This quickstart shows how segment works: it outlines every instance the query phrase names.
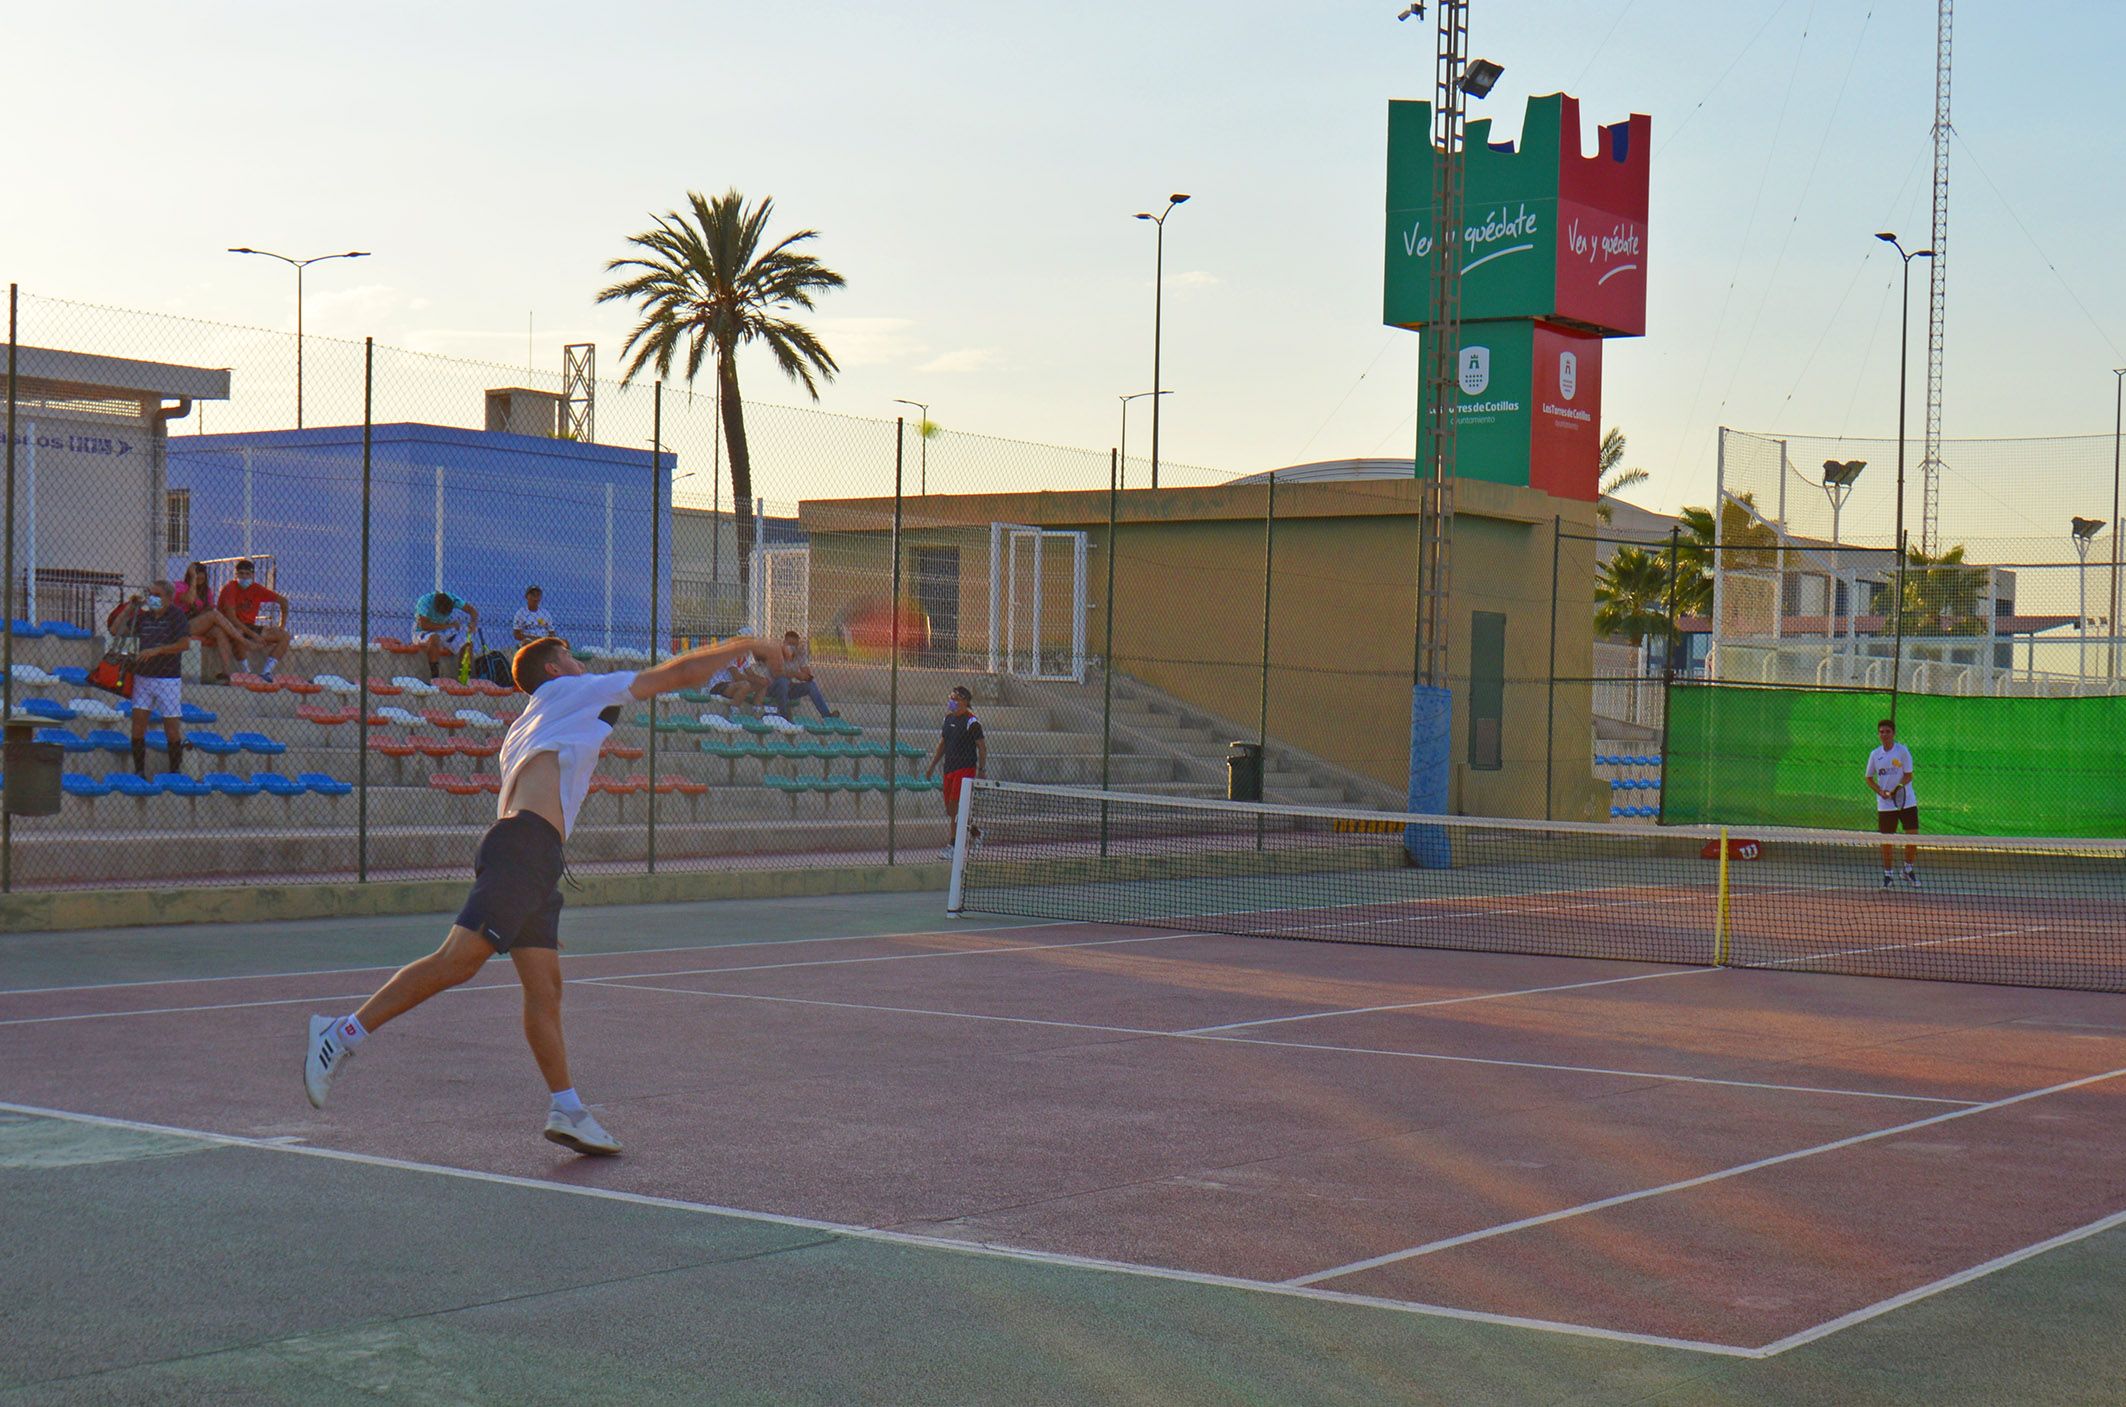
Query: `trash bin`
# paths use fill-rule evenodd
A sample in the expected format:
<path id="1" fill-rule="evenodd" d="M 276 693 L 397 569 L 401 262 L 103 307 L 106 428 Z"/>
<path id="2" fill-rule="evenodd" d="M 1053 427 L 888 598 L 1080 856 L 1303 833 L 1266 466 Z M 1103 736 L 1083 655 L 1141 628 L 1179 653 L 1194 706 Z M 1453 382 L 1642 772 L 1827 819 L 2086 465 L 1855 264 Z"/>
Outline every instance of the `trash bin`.
<path id="1" fill-rule="evenodd" d="M 4 750 L 0 750 L 0 774 L 4 774 L 4 787 L 0 787 L 0 801 L 8 814 L 28 817 L 47 816 L 59 813 L 63 751 L 59 745 L 33 741 L 34 730 L 47 721 L 29 717 L 19 717 L 6 720 Z"/>
<path id="2" fill-rule="evenodd" d="M 1235 740 L 1229 745 L 1233 749 L 1226 760 L 1228 769 L 1228 800 L 1258 802 L 1262 800 L 1263 788 L 1263 750 L 1261 744 Z"/>

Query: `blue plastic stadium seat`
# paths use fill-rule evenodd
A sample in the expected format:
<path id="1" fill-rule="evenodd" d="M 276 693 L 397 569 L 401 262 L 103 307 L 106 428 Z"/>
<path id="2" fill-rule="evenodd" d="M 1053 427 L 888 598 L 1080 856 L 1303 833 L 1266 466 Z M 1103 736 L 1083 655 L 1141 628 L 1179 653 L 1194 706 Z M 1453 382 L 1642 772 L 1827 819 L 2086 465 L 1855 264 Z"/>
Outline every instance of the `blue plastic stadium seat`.
<path id="1" fill-rule="evenodd" d="M 45 632 L 33 622 L 20 618 L 15 618 L 9 622 L 9 633 L 19 638 L 27 639 L 42 638 Z"/>
<path id="2" fill-rule="evenodd" d="M 351 784 L 334 778 L 327 773 L 317 772 L 305 772 L 299 774 L 295 780 L 313 793 L 326 796 L 341 796 L 349 794 L 355 789 Z"/>
<path id="3" fill-rule="evenodd" d="M 242 745 L 215 732 L 207 730 L 198 730 L 187 735 L 187 742 L 207 754 L 218 757 L 234 755 L 243 751 Z"/>
<path id="4" fill-rule="evenodd" d="M 187 701 L 181 707 L 181 721 L 187 725 L 196 726 L 217 722 L 218 714 Z"/>
<path id="5" fill-rule="evenodd" d="M 38 625 L 44 636 L 63 640 L 80 641 L 93 638 L 93 632 L 65 621 L 46 620 Z"/>
<path id="6" fill-rule="evenodd" d="M 1609 784 L 1613 792 L 1627 789 L 1627 783 L 1626 779 L 1618 778 L 1610 778 Z"/>
<path id="7" fill-rule="evenodd" d="M 305 784 L 275 772 L 255 772 L 250 779 L 268 794 L 283 797 L 302 796 L 308 789 Z"/>
<path id="8" fill-rule="evenodd" d="M 56 678 L 71 685 L 82 687 L 87 687 L 88 668 L 82 666 L 68 665 L 55 666 L 49 672 Z"/>
<path id="9" fill-rule="evenodd" d="M 229 796 L 246 796 L 257 795 L 262 789 L 258 782 L 242 778 L 228 772 L 211 772 L 203 775 L 200 780 L 216 793 Z"/>
<path id="10" fill-rule="evenodd" d="M 91 729 L 86 736 L 86 740 L 92 747 L 120 756 L 130 755 L 130 738 L 126 733 L 112 729 Z"/>
<path id="11" fill-rule="evenodd" d="M 114 773 L 105 778 L 112 789 L 121 794 L 139 797 L 159 795 L 163 789 L 158 781 L 140 777 L 130 773 Z"/>
<path id="12" fill-rule="evenodd" d="M 61 747 L 68 753 L 81 753 L 93 750 L 96 745 L 87 739 L 76 735 L 66 728 L 42 727 L 35 730 L 33 737 L 36 742 L 55 744 Z"/>
<path id="13" fill-rule="evenodd" d="M 61 787 L 67 795 L 84 798 L 94 798 L 109 795 L 113 788 L 109 781 L 78 773 L 69 772 L 62 775 Z"/>
<path id="14" fill-rule="evenodd" d="M 61 722 L 70 722 L 79 717 L 75 711 L 61 703 L 39 697 L 25 697 L 18 702 L 17 707 L 20 712 Z"/>
<path id="15" fill-rule="evenodd" d="M 247 751 L 260 755 L 273 756 L 285 753 L 286 745 L 258 732 L 238 732 L 232 735 L 231 741 Z"/>
<path id="16" fill-rule="evenodd" d="M 204 782 L 184 774 L 166 771 L 158 774 L 154 780 L 164 792 L 174 795 L 193 797 L 209 795 L 214 790 Z"/>

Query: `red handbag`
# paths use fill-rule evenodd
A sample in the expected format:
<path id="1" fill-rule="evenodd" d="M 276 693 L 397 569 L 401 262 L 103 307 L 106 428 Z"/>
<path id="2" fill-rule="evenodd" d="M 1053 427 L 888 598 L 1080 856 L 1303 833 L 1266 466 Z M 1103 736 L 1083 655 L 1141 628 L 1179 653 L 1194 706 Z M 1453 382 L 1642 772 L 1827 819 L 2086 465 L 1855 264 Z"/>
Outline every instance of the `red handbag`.
<path id="1" fill-rule="evenodd" d="M 135 695 L 135 655 L 127 651 L 114 649 L 105 653 L 101 660 L 88 671 L 86 681 L 90 686 L 129 700 Z"/>

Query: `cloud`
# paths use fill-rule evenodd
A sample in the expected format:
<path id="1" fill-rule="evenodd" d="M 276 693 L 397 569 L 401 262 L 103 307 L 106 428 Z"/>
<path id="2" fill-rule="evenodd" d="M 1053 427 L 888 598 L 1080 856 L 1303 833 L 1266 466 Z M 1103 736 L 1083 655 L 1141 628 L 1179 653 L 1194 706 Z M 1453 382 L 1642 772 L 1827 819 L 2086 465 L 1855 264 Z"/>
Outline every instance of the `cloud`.
<path id="1" fill-rule="evenodd" d="M 998 365 L 1003 360 L 999 349 L 987 347 L 970 347 L 947 352 L 917 367 L 916 371 L 928 373 L 958 373 L 971 372 Z"/>
<path id="2" fill-rule="evenodd" d="M 1217 275 L 1198 269 L 1175 274 L 1169 280 L 1171 285 L 1182 288 L 1200 288 L 1216 286 L 1223 282 Z"/>
<path id="3" fill-rule="evenodd" d="M 813 318 L 811 327 L 839 364 L 845 367 L 894 364 L 922 354 L 927 348 L 912 334 L 913 320 L 896 317 Z"/>

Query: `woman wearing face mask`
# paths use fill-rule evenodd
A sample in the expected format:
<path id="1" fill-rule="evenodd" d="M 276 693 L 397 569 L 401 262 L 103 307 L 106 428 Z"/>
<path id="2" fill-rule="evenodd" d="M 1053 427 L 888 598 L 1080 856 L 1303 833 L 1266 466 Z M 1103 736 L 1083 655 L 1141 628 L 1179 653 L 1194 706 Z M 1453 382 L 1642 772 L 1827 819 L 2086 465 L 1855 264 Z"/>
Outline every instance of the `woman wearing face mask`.
<path id="1" fill-rule="evenodd" d="M 106 622 L 113 636 L 138 636 L 131 718 L 131 751 L 136 774 L 146 776 L 146 732 L 151 710 L 161 712 L 170 771 L 182 771 L 182 655 L 192 644 L 191 626 L 184 612 L 173 603 L 173 593 L 167 579 L 153 581 L 144 597 L 136 594 L 114 609 Z"/>
<path id="2" fill-rule="evenodd" d="M 203 682 L 225 684 L 238 661 L 245 659 L 259 642 L 214 607 L 215 596 L 205 566 L 195 560 L 187 566 L 173 596 L 174 604 L 187 616 L 191 636 L 201 642 L 202 648 L 213 648 L 221 659 L 221 670 L 216 676 Z"/>

